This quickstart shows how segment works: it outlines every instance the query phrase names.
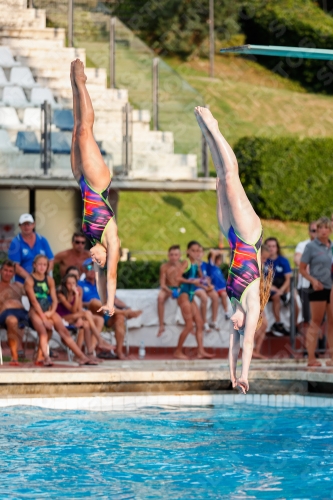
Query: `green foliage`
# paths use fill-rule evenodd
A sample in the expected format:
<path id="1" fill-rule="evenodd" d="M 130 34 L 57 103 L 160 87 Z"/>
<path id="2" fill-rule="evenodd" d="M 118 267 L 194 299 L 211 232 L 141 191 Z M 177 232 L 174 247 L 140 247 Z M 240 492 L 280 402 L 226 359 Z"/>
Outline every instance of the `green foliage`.
<path id="1" fill-rule="evenodd" d="M 176 54 L 184 58 L 194 53 L 198 53 L 198 49 L 208 36 L 209 30 L 209 1 L 204 2 L 189 0 L 162 0 L 158 1 L 152 0 L 134 0 L 117 3 L 113 13 L 121 19 L 124 23 L 141 37 L 156 51 L 165 54 Z M 232 0 L 221 0 L 215 3 L 215 30 L 217 38 L 221 40 L 227 40 L 239 31 L 239 26 L 237 21 L 239 6 Z"/>
<path id="2" fill-rule="evenodd" d="M 319 6 L 311 0 L 244 0 L 240 18 L 243 30 L 247 38 L 247 43 L 256 44 L 298 47 L 333 49 L 333 19 L 321 10 Z M 300 81 L 306 88 L 316 91 L 333 92 L 333 68 L 332 61 L 318 61 L 306 59 L 269 57 L 263 56 L 258 56 L 258 61 L 284 76 Z"/>
<path id="3" fill-rule="evenodd" d="M 159 287 L 159 270 L 162 262 L 156 261 L 126 261 L 124 262 L 119 262 L 118 267 L 117 288 L 133 289 L 150 289 Z"/>
<path id="4" fill-rule="evenodd" d="M 256 211 L 261 217 L 274 219 L 287 220 L 309 221 L 324 215 L 330 215 L 332 208 L 333 172 L 331 163 L 333 155 L 333 139 L 309 139 L 299 140 L 292 138 L 285 138 L 271 139 L 250 137 L 241 139 L 235 146 L 235 153 L 238 159 L 241 180 L 249 198 Z"/>

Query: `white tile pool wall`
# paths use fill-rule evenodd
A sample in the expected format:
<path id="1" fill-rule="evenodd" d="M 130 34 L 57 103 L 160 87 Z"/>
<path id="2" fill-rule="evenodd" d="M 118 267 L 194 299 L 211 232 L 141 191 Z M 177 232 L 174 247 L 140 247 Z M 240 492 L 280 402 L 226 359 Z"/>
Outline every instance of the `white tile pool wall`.
<path id="1" fill-rule="evenodd" d="M 145 407 L 164 406 L 178 407 L 182 406 L 200 406 L 211 405 L 218 406 L 237 403 L 242 404 L 251 404 L 275 407 L 333 407 L 333 398 L 321 396 L 248 394 L 246 396 L 239 394 L 185 394 L 181 393 L 169 394 L 142 394 L 134 393 L 130 394 L 101 395 L 82 397 L 83 396 L 72 397 L 6 397 L 0 398 L 0 408 L 12 406 L 31 406 L 63 410 L 81 410 L 98 411 L 131 410 Z"/>

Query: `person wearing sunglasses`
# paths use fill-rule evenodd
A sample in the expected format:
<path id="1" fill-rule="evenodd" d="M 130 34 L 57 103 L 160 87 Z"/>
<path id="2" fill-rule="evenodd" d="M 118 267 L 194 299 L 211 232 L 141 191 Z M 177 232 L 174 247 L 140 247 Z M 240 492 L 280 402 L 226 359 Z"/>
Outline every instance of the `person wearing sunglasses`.
<path id="1" fill-rule="evenodd" d="M 72 248 L 63 251 L 56 254 L 54 259 L 54 263 L 59 265 L 60 274 L 61 278 L 65 277 L 67 268 L 73 266 L 78 268 L 81 275 L 84 271 L 83 262 L 90 257 L 89 251 L 85 249 L 86 243 L 86 239 L 85 235 L 81 232 L 75 232 L 72 237 Z"/>
<path id="2" fill-rule="evenodd" d="M 84 64 L 77 59 L 71 63 L 70 75 L 73 95 L 74 126 L 72 135 L 71 164 L 73 174 L 81 189 L 83 203 L 82 222 L 82 230 L 93 246 L 90 252 L 94 265 L 97 288 L 102 304 L 99 311 L 110 316 L 114 315 L 114 301 L 115 297 L 120 244 L 114 214 L 108 198 L 111 185 L 110 171 L 103 159 L 102 155 L 93 135 L 94 112 L 89 94 L 86 87 L 87 78 L 84 72 Z"/>
<path id="3" fill-rule="evenodd" d="M 310 315 L 309 290 L 310 282 L 307 280 L 299 272 L 298 279 L 297 288 L 302 304 L 303 326 L 307 327 L 310 321 Z M 308 228 L 309 232 L 309 238 L 297 244 L 295 251 L 294 258 L 294 263 L 298 269 L 300 264 L 302 255 L 308 243 L 316 238 L 317 232 L 317 221 L 311 221 Z"/>

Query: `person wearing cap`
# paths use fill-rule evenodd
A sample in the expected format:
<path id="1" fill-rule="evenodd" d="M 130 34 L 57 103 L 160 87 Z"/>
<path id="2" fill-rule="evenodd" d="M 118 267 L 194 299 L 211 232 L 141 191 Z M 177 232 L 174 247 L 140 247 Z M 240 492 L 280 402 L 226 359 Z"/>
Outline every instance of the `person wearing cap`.
<path id="1" fill-rule="evenodd" d="M 123 352 L 123 345 L 126 329 L 125 320 L 137 317 L 142 314 L 142 310 L 133 310 L 127 307 L 125 303 L 120 300 L 115 296 L 114 304 L 115 308 L 114 316 L 110 317 L 106 314 L 104 316 L 105 326 L 114 328 L 117 347 L 116 348 L 116 352 L 118 359 L 125 359 Z M 86 276 L 84 280 L 79 281 L 78 284 L 83 290 L 83 306 L 90 310 L 93 315 L 100 314 L 101 304 L 96 284 L 96 277 L 92 258 L 88 258 L 83 264 Z M 100 354 L 98 357 L 102 357 Z"/>
<path id="2" fill-rule="evenodd" d="M 52 271 L 54 262 L 54 256 L 46 238 L 34 232 L 35 226 L 35 221 L 31 214 L 25 213 L 20 216 L 19 221 L 19 226 L 21 233 L 16 236 L 11 242 L 8 252 L 8 258 L 16 264 L 15 269 L 16 273 L 15 277 L 15 281 L 23 283 L 33 270 L 33 260 L 38 255 L 45 255 L 50 261 L 49 271 Z"/>

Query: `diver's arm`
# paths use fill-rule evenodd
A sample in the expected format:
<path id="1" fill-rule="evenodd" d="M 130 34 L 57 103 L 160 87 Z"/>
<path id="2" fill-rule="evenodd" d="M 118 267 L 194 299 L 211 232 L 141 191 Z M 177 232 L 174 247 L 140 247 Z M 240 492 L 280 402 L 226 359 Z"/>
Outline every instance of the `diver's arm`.
<path id="1" fill-rule="evenodd" d="M 260 301 L 257 293 L 249 293 L 245 299 L 245 306 L 247 311 L 242 350 L 242 368 L 241 375 L 237 381 L 237 387 L 238 385 L 244 394 L 249 390 L 248 375 L 253 352 L 255 332 L 257 328 L 260 312 Z"/>
<path id="2" fill-rule="evenodd" d="M 229 349 L 229 356 L 228 354 L 229 361 L 230 379 L 232 383 L 232 386 L 235 387 L 236 386 L 236 382 L 237 376 L 236 377 L 237 362 L 239 354 L 240 348 L 240 336 L 239 331 L 235 330 L 234 329 L 230 336 Z"/>

